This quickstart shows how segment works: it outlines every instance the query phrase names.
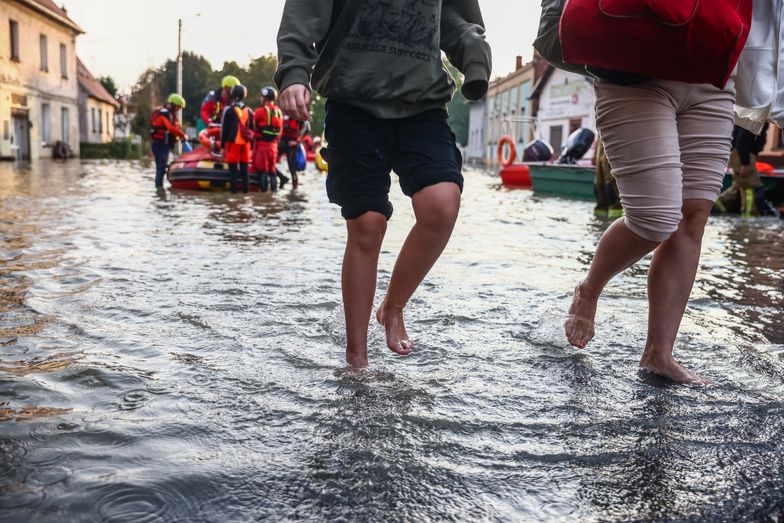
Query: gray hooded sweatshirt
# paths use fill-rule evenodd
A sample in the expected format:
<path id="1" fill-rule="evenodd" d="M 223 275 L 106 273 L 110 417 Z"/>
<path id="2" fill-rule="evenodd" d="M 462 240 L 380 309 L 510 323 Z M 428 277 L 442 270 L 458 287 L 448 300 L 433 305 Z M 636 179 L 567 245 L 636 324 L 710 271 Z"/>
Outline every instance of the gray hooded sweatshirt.
<path id="1" fill-rule="evenodd" d="M 323 96 L 364 110 L 378 118 L 387 119 L 404 118 L 435 108 L 443 108 L 452 98 L 455 82 L 442 65 L 441 50 L 445 52 L 448 58 L 465 76 L 462 92 L 470 100 L 480 99 L 486 93 L 491 69 L 491 52 L 484 36 L 484 26 L 478 0 L 286 0 L 278 38 L 279 65 L 274 78 L 280 90 L 295 84 L 311 86 Z"/>

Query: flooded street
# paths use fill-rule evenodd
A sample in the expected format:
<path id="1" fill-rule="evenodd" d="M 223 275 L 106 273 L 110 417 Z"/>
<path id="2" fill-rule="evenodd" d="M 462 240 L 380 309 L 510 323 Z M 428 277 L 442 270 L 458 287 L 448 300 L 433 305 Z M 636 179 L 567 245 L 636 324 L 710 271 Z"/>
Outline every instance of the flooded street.
<path id="1" fill-rule="evenodd" d="M 464 205 L 453 242 L 411 303 L 407 327 L 418 348 L 410 358 L 397 358 L 385 348 L 382 328 L 373 325 L 370 372 L 345 372 L 339 277 L 345 231 L 339 211 L 325 200 L 322 175 L 308 172 L 297 191 L 253 195 L 155 193 L 150 165 L 124 162 L 41 162 L 26 170 L 0 165 L 0 522 L 77 522 L 432 521 L 784 521 L 784 220 L 712 218 L 706 232 L 702 263 L 676 351 L 685 365 L 717 382 L 709 389 L 671 385 L 636 373 L 646 328 L 646 260 L 612 281 L 600 305 L 596 340 L 583 352 L 566 347 L 561 325 L 575 284 L 587 269 L 597 241 L 608 222 L 592 217 L 592 205 L 497 188 L 497 178 L 479 171 L 467 171 Z M 379 287 L 384 289 L 396 255 L 414 218 L 408 202 L 394 187 L 395 214 L 382 253 Z"/>

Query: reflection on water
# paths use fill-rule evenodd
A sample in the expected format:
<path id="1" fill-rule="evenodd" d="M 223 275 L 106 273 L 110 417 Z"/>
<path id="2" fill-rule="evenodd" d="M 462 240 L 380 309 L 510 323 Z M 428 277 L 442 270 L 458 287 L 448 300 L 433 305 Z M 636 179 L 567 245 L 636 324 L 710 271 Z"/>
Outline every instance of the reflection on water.
<path id="1" fill-rule="evenodd" d="M 338 281 L 345 231 L 338 212 L 326 202 L 321 174 L 307 173 L 299 190 L 260 195 L 155 193 L 148 164 L 106 162 L 41 163 L 23 168 L 0 166 L 0 521 L 209 521 L 310 520 L 320 521 L 533 520 L 590 521 L 704 520 L 784 521 L 784 328 L 780 319 L 784 298 L 784 221 L 717 218 L 708 225 L 701 269 L 677 348 L 680 359 L 720 384 L 709 391 L 673 386 L 635 371 L 645 336 L 645 261 L 612 282 L 601 305 L 597 340 L 583 353 L 565 347 L 560 322 L 574 284 L 585 271 L 606 222 L 592 218 L 590 203 L 534 198 L 529 192 L 500 190 L 485 173 L 468 172 L 462 217 L 447 253 L 411 302 L 410 330 L 419 350 L 407 359 L 395 358 L 384 349 L 382 329 L 371 326 L 371 371 L 349 372 L 342 367 L 343 324 Z M 395 194 L 396 213 L 381 257 L 380 286 L 384 285 L 413 216 L 405 199 Z"/>

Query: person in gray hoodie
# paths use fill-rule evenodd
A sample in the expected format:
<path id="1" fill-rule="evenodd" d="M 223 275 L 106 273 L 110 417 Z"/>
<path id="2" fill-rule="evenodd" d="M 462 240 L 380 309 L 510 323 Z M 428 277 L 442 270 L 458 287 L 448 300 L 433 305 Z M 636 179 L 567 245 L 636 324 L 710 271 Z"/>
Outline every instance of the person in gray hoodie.
<path id="1" fill-rule="evenodd" d="M 377 321 L 385 326 L 388 348 L 399 355 L 408 355 L 414 349 L 403 322 L 403 309 L 447 245 L 457 219 L 463 183 L 462 160 L 449 127 L 446 109 L 456 84 L 443 65 L 441 51 L 464 74 L 463 95 L 475 101 L 486 94 L 491 67 L 491 52 L 484 36 L 484 26 L 478 0 L 286 0 L 278 38 L 279 65 L 274 78 L 281 92 L 281 108 L 295 119 L 308 120 L 312 88 L 328 100 L 325 129 L 328 146 L 323 154 L 328 163 L 327 191 L 330 201 L 340 206 L 347 224 L 348 238 L 343 261 L 342 286 L 347 336 L 346 360 L 351 367 L 364 367 L 368 365 L 367 348 L 368 326 L 375 295 L 379 253 L 393 208 L 389 200 L 392 169 L 398 175 L 401 188 L 412 200 L 416 221 L 402 248 L 391 277 L 385 299 L 376 314 Z"/>

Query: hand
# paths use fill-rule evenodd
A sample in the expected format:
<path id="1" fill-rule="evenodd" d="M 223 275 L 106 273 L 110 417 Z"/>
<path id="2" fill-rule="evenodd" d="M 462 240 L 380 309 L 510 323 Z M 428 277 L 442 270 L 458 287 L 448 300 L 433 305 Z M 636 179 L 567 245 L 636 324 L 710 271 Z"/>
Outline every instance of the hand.
<path id="1" fill-rule="evenodd" d="M 295 84 L 284 89 L 280 96 L 280 107 L 285 113 L 294 118 L 301 121 L 309 121 L 311 118 L 308 108 L 310 103 L 310 91 L 305 85 L 299 84 Z"/>
<path id="2" fill-rule="evenodd" d="M 750 177 L 754 172 L 754 167 L 750 165 L 741 165 L 740 172 L 740 176 L 743 178 Z"/>

